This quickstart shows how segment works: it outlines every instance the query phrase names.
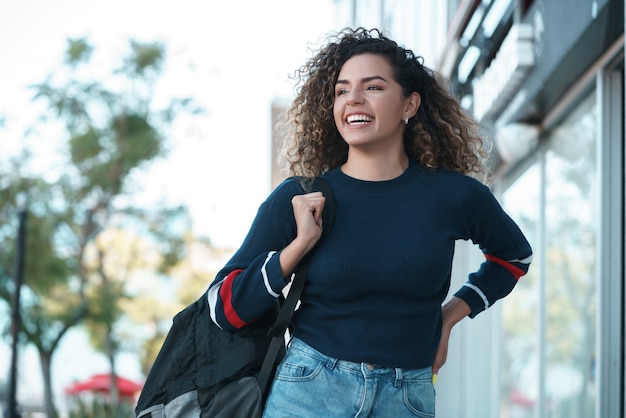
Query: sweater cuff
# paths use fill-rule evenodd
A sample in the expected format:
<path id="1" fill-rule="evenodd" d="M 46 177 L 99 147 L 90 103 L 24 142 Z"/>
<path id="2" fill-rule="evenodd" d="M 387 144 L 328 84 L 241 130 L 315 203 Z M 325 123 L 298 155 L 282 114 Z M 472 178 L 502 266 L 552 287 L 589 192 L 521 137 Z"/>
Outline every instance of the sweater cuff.
<path id="1" fill-rule="evenodd" d="M 485 310 L 489 307 L 489 303 L 486 297 L 480 289 L 471 283 L 467 283 L 457 291 L 454 295 L 462 300 L 467 303 L 471 310 L 470 318 L 473 318 L 481 312 Z"/>

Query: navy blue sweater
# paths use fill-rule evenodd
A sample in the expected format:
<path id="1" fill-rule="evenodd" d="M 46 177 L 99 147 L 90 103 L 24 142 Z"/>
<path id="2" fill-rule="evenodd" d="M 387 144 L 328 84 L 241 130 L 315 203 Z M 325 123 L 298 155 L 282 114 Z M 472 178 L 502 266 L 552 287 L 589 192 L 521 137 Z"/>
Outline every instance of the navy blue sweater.
<path id="1" fill-rule="evenodd" d="M 334 227 L 314 251 L 300 307 L 293 319 L 294 335 L 326 355 L 345 360 L 370 363 L 389 367 L 418 368 L 431 366 L 441 333 L 441 306 L 449 291 L 455 240 L 470 240 L 479 246 L 485 255 L 485 260 L 476 272 L 469 274 L 467 283 L 454 294 L 470 305 L 472 318 L 512 291 L 519 278 L 527 272 L 532 253 L 530 245 L 518 227 L 503 210 L 488 188 L 476 180 L 462 174 L 440 169 L 430 170 L 412 161 L 408 169 L 397 179 L 377 182 L 356 180 L 335 169 L 324 175 L 334 191 L 336 202 L 336 219 Z M 280 274 L 279 252 L 295 238 L 296 228 L 291 202 L 292 196 L 304 193 L 298 181 L 288 180 L 277 187 L 261 206 L 250 230 L 242 245 L 211 284 L 208 295 L 212 318 L 223 330 L 240 328 L 254 321 L 270 306 L 289 280 Z"/>

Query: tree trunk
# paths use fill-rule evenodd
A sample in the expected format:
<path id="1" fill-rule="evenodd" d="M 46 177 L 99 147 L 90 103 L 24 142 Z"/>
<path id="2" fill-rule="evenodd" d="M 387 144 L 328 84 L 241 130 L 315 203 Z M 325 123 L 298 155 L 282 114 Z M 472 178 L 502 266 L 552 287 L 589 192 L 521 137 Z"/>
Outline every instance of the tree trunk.
<path id="1" fill-rule="evenodd" d="M 44 387 L 45 410 L 47 418 L 57 418 L 58 415 L 54 401 L 54 397 L 52 387 L 51 368 L 51 364 L 52 354 L 41 350 L 39 350 L 40 361 L 43 379 Z"/>
<path id="2" fill-rule="evenodd" d="M 110 395 L 111 405 L 118 405 L 120 400 L 118 383 L 116 370 L 115 357 L 115 344 L 112 337 L 112 331 L 109 326 L 108 329 L 106 339 L 106 343 L 107 355 L 110 365 L 110 378 L 111 380 Z"/>

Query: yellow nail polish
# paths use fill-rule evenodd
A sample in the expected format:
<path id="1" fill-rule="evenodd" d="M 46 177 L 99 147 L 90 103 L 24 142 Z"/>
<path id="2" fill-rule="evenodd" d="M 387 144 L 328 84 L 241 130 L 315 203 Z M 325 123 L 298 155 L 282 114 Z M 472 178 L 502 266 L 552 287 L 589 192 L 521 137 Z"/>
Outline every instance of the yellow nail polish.
<path id="1" fill-rule="evenodd" d="M 432 383 L 435 384 L 437 383 L 437 379 L 438 375 L 437 374 L 433 374 L 432 377 Z"/>

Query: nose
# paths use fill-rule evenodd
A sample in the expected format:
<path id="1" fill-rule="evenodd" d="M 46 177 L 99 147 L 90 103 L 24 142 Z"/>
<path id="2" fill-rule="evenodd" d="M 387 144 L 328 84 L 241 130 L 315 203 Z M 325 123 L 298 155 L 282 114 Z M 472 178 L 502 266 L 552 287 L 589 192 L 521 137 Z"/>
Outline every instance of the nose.
<path id="1" fill-rule="evenodd" d="M 347 93 L 346 102 L 347 105 L 352 105 L 359 104 L 363 103 L 363 97 L 361 93 L 361 92 L 356 89 Z"/>

